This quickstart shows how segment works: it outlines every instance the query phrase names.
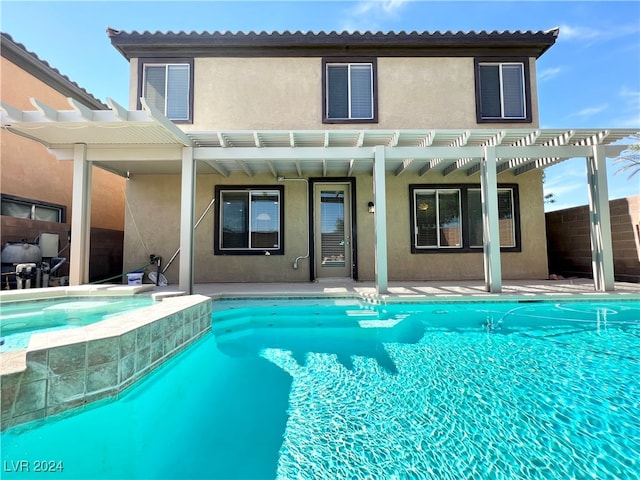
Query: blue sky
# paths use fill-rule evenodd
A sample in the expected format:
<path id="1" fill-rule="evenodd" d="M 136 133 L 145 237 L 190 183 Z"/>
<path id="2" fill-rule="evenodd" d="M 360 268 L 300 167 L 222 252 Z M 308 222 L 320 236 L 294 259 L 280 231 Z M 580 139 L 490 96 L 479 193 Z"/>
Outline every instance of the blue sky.
<path id="1" fill-rule="evenodd" d="M 0 29 L 104 102 L 107 96 L 128 107 L 128 63 L 111 45 L 106 34 L 107 27 L 130 31 L 287 31 L 418 31 L 545 30 L 560 26 L 559 40 L 537 61 L 540 122 L 542 128 L 640 128 L 640 2 L 554 1 L 467 1 L 370 0 L 341 2 L 289 1 L 276 2 L 220 1 L 174 2 L 164 1 L 87 1 L 40 2 L 21 0 L 0 0 Z M 557 202 L 548 206 L 549 211 L 588 203 L 585 159 L 572 159 L 546 170 L 545 193 L 552 192 Z M 640 174 L 630 179 L 609 162 L 608 169 L 610 199 L 640 194 Z"/>

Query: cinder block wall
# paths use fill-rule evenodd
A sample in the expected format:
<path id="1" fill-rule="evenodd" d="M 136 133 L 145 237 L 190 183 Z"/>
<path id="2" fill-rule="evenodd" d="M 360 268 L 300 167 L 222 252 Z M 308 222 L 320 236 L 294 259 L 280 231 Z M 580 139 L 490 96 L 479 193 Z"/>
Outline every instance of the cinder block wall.
<path id="1" fill-rule="evenodd" d="M 588 206 L 583 206 L 546 213 L 549 272 L 566 276 L 592 277 L 592 265 L 589 218 L 589 211 Z M 640 195 L 610 201 L 609 207 L 611 220 L 614 266 L 615 279 L 619 281 L 640 282 Z"/>
<path id="2" fill-rule="evenodd" d="M 93 282 L 109 278 L 123 273 L 123 246 L 124 232 L 120 230 L 113 230 L 91 227 L 90 239 L 89 281 Z M 69 259 L 68 233 L 71 229 L 70 224 L 66 223 L 49 222 L 5 216 L 0 216 L 0 245 L 3 249 L 8 242 L 19 242 L 24 241 L 37 243 L 38 236 L 42 233 L 53 233 L 59 235 L 59 256 Z M 68 275 L 68 262 L 58 272 L 56 276 Z M 116 277 L 109 283 L 120 283 L 125 280 Z M 7 287 L 5 280 L 3 276 L 3 287 Z"/>

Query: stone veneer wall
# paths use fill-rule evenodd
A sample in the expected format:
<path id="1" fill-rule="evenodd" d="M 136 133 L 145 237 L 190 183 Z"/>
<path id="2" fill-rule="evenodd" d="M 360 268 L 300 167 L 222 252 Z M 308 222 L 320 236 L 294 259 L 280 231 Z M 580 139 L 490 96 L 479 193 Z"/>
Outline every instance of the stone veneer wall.
<path id="1" fill-rule="evenodd" d="M 25 351 L 2 353 L 0 381 L 2 430 L 20 424 L 44 418 L 109 397 L 114 397 L 205 334 L 211 329 L 211 298 L 199 295 L 168 298 L 158 304 L 84 327 L 33 336 L 25 356 Z"/>

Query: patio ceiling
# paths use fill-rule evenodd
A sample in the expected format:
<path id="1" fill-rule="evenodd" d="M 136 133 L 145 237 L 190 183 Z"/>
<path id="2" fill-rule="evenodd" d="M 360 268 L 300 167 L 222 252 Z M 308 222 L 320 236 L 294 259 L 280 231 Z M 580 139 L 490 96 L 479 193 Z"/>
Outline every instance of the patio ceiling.
<path id="1" fill-rule="evenodd" d="M 469 176 L 478 173 L 486 147 L 496 147 L 498 173 L 511 170 L 517 175 L 536 168 L 544 168 L 570 158 L 589 156 L 593 145 L 607 145 L 607 156 L 614 156 L 624 149 L 623 145 L 610 145 L 636 133 L 634 129 L 540 129 L 530 128 L 508 129 L 454 129 L 378 130 L 374 129 L 274 131 L 270 130 L 185 132 L 143 101 L 143 110 L 129 111 L 109 99 L 110 110 L 90 110 L 69 98 L 70 110 L 56 110 L 32 98 L 35 111 L 21 111 L 7 104 L 0 105 L 3 129 L 42 143 L 61 160 L 73 159 L 73 144 L 87 144 L 87 159 L 104 168 L 119 174 L 181 174 L 183 146 L 192 146 L 198 173 L 212 173 L 226 176 L 236 173 L 252 176 L 266 173 L 275 176 L 349 176 L 360 173 L 372 173 L 375 147 L 385 147 L 385 170 L 392 175 L 438 173 L 444 176 L 460 170 Z"/>

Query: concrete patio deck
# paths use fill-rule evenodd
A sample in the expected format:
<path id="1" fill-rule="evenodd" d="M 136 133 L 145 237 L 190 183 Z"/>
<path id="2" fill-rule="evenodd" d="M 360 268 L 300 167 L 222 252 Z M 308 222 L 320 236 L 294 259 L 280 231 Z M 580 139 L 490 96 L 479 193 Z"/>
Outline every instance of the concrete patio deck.
<path id="1" fill-rule="evenodd" d="M 596 292 L 591 279 L 576 279 L 533 281 L 504 281 L 501 293 L 492 293 L 485 291 L 484 282 L 478 281 L 389 282 L 389 293 L 377 295 L 374 282 L 357 282 L 346 279 L 333 279 L 314 282 L 286 283 L 211 283 L 194 285 L 194 293 L 219 298 L 278 296 L 355 296 L 389 302 L 424 300 L 476 300 L 515 299 L 519 297 L 530 298 L 549 299 L 557 297 L 577 296 L 581 298 L 600 298 L 607 297 L 640 300 L 640 284 L 616 282 L 614 292 Z M 177 290 L 177 285 L 169 285 L 165 287 L 156 287 L 155 292 L 169 294 Z"/>

